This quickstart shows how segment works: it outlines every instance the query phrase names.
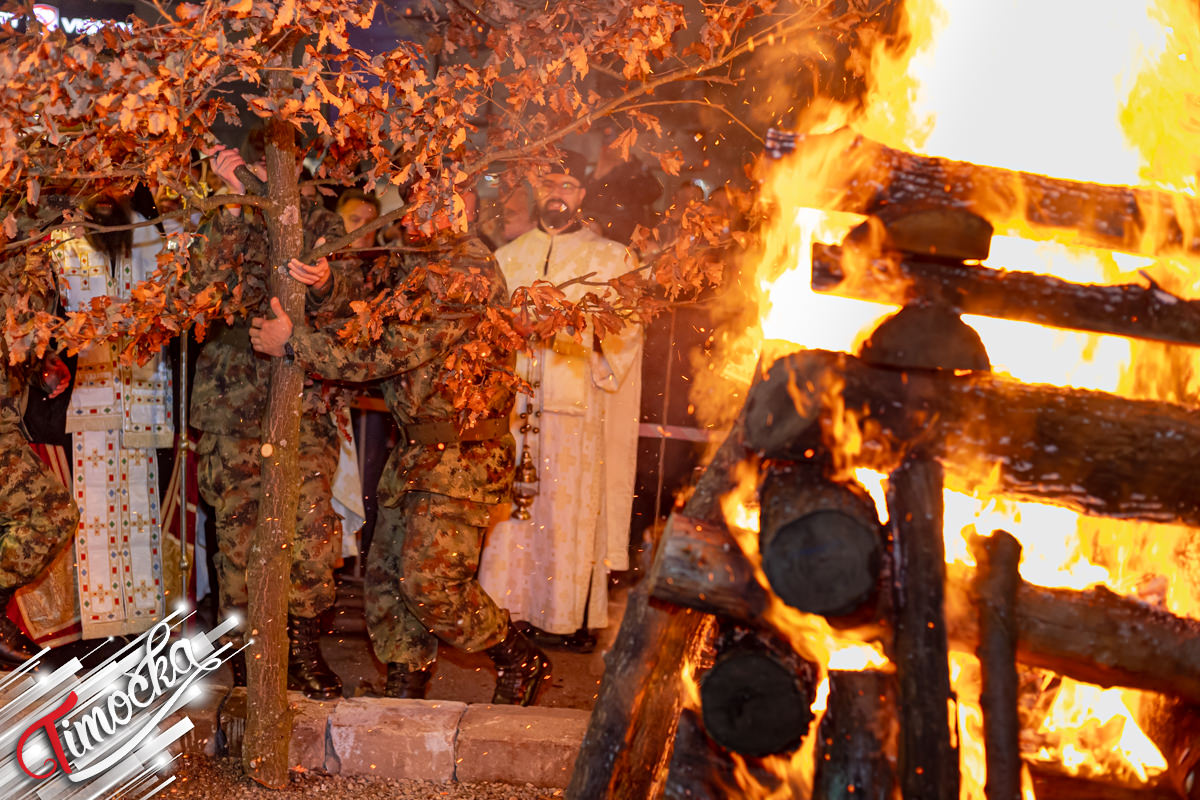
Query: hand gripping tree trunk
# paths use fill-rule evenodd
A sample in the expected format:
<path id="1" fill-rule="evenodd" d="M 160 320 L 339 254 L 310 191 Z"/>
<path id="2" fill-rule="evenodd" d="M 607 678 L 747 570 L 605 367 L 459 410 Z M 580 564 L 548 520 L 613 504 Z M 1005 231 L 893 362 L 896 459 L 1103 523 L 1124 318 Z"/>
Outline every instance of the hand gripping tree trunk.
<path id="1" fill-rule="evenodd" d="M 283 788 L 288 780 L 287 758 L 291 724 L 286 692 L 288 598 L 299 492 L 299 438 L 303 373 L 299 367 L 282 359 L 273 359 L 268 401 L 263 424 L 260 514 L 259 523 L 250 546 L 246 577 L 249 590 L 247 632 L 255 641 L 247 661 L 248 712 L 243 748 L 243 764 L 248 776 L 268 787 Z M 272 269 L 268 286 L 293 321 L 303 320 L 305 287 L 280 268 L 303 250 L 303 232 L 300 220 L 298 177 L 298 154 L 294 128 L 286 122 L 272 121 L 268 123 L 265 149 L 269 191 L 272 202 L 267 214 Z M 273 72 L 273 81 L 291 80 L 290 76 L 280 71 Z"/>

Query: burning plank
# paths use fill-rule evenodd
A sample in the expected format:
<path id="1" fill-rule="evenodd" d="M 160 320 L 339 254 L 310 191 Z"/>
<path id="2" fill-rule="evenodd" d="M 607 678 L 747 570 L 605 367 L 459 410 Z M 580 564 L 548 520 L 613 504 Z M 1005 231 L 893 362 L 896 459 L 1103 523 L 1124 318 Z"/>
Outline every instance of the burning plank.
<path id="1" fill-rule="evenodd" d="M 873 256 L 848 247 L 814 244 L 812 255 L 812 289 L 854 299 L 900 305 L 916 301 L 940 303 L 959 313 L 995 317 L 1063 328 L 1196 346 L 1200 346 L 1200 302 L 1180 299 L 1155 286 L 1075 284 L 1053 277 L 915 257 L 892 251 Z"/>
<path id="2" fill-rule="evenodd" d="M 994 478 L 994 490 L 1018 499 L 1058 504 L 1086 514 L 1197 526 L 1200 522 L 1200 461 L 1200 413 L 1168 403 L 1130 400 L 1099 392 L 1024 384 L 983 373 L 954 374 L 945 371 L 874 368 L 848 355 L 822 351 L 805 351 L 777 360 L 749 391 L 745 419 L 747 444 L 765 457 L 801 459 L 824 439 L 834 451 L 841 426 L 851 426 L 862 440 L 853 453 L 844 453 L 845 466 L 891 471 L 915 443 L 922 443 L 946 466 L 948 485 L 968 492 Z"/>
<path id="3" fill-rule="evenodd" d="M 892 149 L 843 129 L 834 133 L 795 136 L 772 151 L 776 156 L 794 149 L 800 159 L 821 159 L 831 171 L 844 170 L 844 174 L 824 175 L 832 188 L 809 200 L 814 206 L 887 218 L 898 210 L 906 214 L 935 209 L 956 209 L 976 214 L 991 223 L 997 232 L 1152 256 L 1200 257 L 1200 204 L 1190 197 L 1150 190 L 1080 182 L 908 153 Z"/>

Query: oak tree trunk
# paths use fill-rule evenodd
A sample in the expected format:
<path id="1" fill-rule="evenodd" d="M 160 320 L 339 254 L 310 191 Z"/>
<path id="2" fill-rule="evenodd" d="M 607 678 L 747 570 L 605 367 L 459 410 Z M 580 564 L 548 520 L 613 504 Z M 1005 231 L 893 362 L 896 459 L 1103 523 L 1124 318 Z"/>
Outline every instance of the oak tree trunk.
<path id="1" fill-rule="evenodd" d="M 247 666 L 248 713 L 242 760 L 247 774 L 260 784 L 279 789 L 288 785 L 288 752 L 291 725 L 286 692 L 288 649 L 287 616 L 299 489 L 299 439 L 303 372 L 299 367 L 282 359 L 273 359 L 268 400 L 262 426 L 261 498 L 259 523 L 250 545 L 247 564 L 248 608 L 247 633 L 256 642 L 248 651 Z M 272 265 L 282 265 L 302 254 L 303 244 L 298 183 L 299 154 L 292 125 L 273 121 L 267 125 L 266 164 L 272 206 L 267 218 Z M 270 272 L 269 289 L 272 296 L 278 297 L 287 315 L 296 322 L 304 317 L 305 287 L 277 267 Z M 281 69 L 271 72 L 272 90 L 293 79 Z"/>

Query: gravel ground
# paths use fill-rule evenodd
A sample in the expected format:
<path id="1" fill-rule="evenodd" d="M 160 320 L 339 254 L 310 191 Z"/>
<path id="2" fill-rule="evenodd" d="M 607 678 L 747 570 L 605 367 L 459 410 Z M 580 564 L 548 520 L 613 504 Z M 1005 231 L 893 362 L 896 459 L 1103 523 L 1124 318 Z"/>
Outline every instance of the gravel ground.
<path id="1" fill-rule="evenodd" d="M 232 759 L 214 759 L 191 757 L 179 759 L 175 782 L 155 797 L 186 798 L 200 800 L 296 800 L 303 798 L 353 798 L 357 800 L 546 800 L 563 797 L 563 790 L 493 783 L 439 783 L 358 777 L 347 777 L 317 773 L 293 773 L 290 788 L 279 791 L 267 789 L 242 776 L 240 764 Z"/>

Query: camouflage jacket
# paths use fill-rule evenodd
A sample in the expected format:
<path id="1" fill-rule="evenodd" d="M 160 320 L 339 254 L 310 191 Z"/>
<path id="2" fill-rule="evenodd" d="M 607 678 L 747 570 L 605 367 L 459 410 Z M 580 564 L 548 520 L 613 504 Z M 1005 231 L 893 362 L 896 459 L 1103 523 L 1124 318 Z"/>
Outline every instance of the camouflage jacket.
<path id="1" fill-rule="evenodd" d="M 232 325 L 218 324 L 209 333 L 198 360 L 190 408 L 190 425 L 204 432 L 248 438 L 261 437 L 261 423 L 266 407 L 270 375 L 270 359 L 254 352 L 247 337 L 250 316 L 269 317 L 269 241 L 265 223 L 258 212 L 246 207 L 238 218 L 223 210 L 213 214 L 201 225 L 192 259 L 194 285 L 205 286 L 223 282 L 227 299 L 244 305 L 249 311 Z M 331 286 L 325 297 L 319 298 L 311 290 L 307 293 L 306 314 L 316 324 L 324 315 L 337 316 L 347 313 L 350 301 L 357 298 L 361 290 L 361 269 L 356 261 L 331 261 Z M 317 204 L 309 203 L 303 208 L 304 246 L 310 249 L 321 236 L 329 240 L 345 235 L 340 217 Z M 321 383 L 307 380 L 302 403 L 304 414 L 322 414 L 328 411 Z"/>
<path id="2" fill-rule="evenodd" d="M 7 328 L 0 337 L 0 401 L 9 401 L 23 405 L 23 396 L 29 379 L 40 367 L 42 360 L 29 353 L 17 364 L 11 363 L 13 350 L 33 347 L 37 337 L 33 320 L 37 312 L 54 313 L 58 303 L 57 287 L 50 263 L 43 250 L 38 257 L 16 249 L 0 259 L 0 326 Z M 19 342 L 21 348 L 13 348 L 14 342 Z"/>
<path id="3" fill-rule="evenodd" d="M 451 242 L 437 257 L 446 261 L 451 272 L 471 270 L 485 279 L 490 293 L 486 303 L 477 300 L 456 306 L 448 317 L 436 316 L 417 323 L 386 323 L 379 341 L 360 346 L 345 345 L 332 325 L 322 329 L 295 327 L 292 340 L 296 359 L 304 368 L 324 378 L 361 382 L 381 380 L 385 402 L 400 426 L 455 422 L 455 409 L 446 385 L 453 373 L 444 356 L 453 348 L 473 336 L 488 305 L 508 305 L 508 292 L 504 278 L 487 248 L 475 237 L 462 237 Z M 509 499 L 515 448 L 512 436 L 506 432 L 501 437 L 479 441 L 412 444 L 403 439 L 388 460 L 379 483 L 378 500 L 386 506 L 396 506 L 405 491 L 420 490 L 483 503 L 501 503 Z M 492 396 L 484 398 L 488 418 L 507 419 L 513 404 L 513 393 L 506 389 L 490 389 Z M 512 353 L 496 353 L 493 357 L 497 369 L 512 369 Z M 393 259 L 393 272 L 398 275 L 407 274 L 405 259 Z"/>

